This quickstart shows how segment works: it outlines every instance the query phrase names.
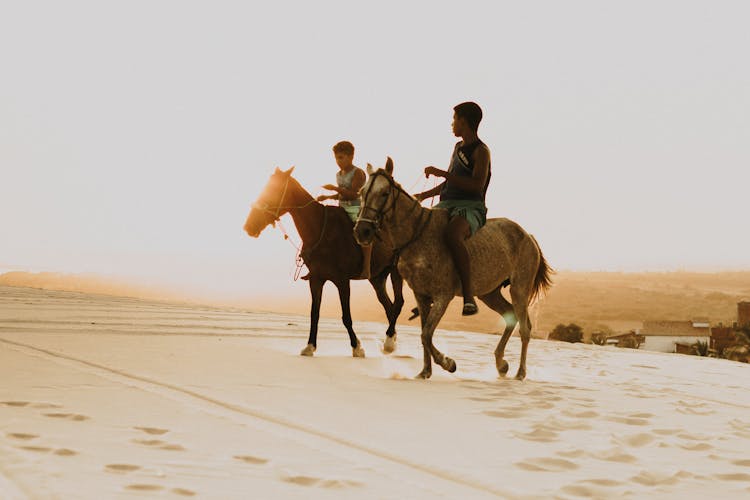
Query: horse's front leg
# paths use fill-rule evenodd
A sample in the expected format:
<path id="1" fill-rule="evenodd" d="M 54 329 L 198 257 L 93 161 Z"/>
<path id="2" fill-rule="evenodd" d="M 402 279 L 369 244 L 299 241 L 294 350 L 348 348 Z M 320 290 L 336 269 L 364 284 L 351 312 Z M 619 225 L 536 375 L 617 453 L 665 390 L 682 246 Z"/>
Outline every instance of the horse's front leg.
<path id="1" fill-rule="evenodd" d="M 386 282 L 388 274 L 384 272 L 384 273 L 370 279 L 371 284 L 376 293 L 378 300 L 384 309 L 389 323 L 386 333 L 386 339 L 383 348 L 383 353 L 390 354 L 395 350 L 395 330 L 394 326 L 396 318 L 393 315 L 394 304 L 393 304 L 388 296 L 386 289 Z"/>
<path id="2" fill-rule="evenodd" d="M 423 296 L 417 299 L 422 320 L 422 331 L 421 338 L 423 347 L 424 361 L 424 368 L 416 378 L 428 378 L 432 375 L 431 363 L 432 359 L 446 370 L 453 372 L 456 370 L 456 364 L 452 359 L 445 356 L 438 350 L 435 347 L 432 340 L 434 332 L 445 312 L 450 301 L 449 298 L 432 299 L 431 304 L 429 298 Z"/>
<path id="3" fill-rule="evenodd" d="M 391 318 L 389 321 L 389 328 L 387 332 L 386 347 L 385 351 L 389 353 L 388 348 L 389 341 L 392 346 L 391 353 L 396 347 L 396 339 L 397 337 L 395 325 L 404 305 L 403 290 L 403 278 L 398 271 L 397 267 L 393 265 L 390 275 L 391 283 L 394 293 L 394 298 L 391 310 Z"/>
<path id="4" fill-rule="evenodd" d="M 316 349 L 317 337 L 322 291 L 325 280 L 315 277 L 311 277 L 309 281 L 312 303 L 311 301 L 310 324 L 310 329 L 308 343 L 306 347 L 299 353 L 303 356 L 312 356 Z"/>
<path id="5" fill-rule="evenodd" d="M 353 356 L 362 358 L 365 357 L 365 353 L 353 329 L 353 325 L 350 308 L 350 283 L 348 279 L 345 279 L 335 283 L 338 289 L 342 312 L 342 321 L 349 335 Z"/>

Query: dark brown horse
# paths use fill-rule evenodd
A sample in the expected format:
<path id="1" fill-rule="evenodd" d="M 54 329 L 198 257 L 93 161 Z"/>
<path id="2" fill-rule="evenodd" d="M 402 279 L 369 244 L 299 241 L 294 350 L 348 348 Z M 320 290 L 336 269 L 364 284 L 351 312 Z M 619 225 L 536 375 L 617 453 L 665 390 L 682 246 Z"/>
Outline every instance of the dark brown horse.
<path id="1" fill-rule="evenodd" d="M 301 355 L 312 356 L 317 347 L 317 333 L 323 285 L 330 280 L 338 288 L 342 311 L 342 321 L 347 330 L 354 357 L 364 357 L 364 351 L 353 329 L 350 308 L 350 280 L 358 279 L 362 266 L 362 252 L 353 235 L 353 223 L 342 207 L 320 205 L 292 176 L 293 167 L 287 171 L 276 170 L 253 206 L 243 228 L 250 237 L 257 237 L 268 225 L 275 224 L 283 214 L 290 213 L 302 241 L 301 256 L 309 270 L 308 279 L 312 299 L 310 328 L 308 344 L 302 351 Z M 388 242 L 376 241 L 373 248 L 370 281 L 386 313 L 389 325 L 383 350 L 388 354 L 396 348 L 396 333 L 395 324 L 404 303 L 402 292 L 403 281 L 396 268 L 394 254 Z M 386 291 L 386 279 L 390 275 L 395 299 L 391 301 Z"/>

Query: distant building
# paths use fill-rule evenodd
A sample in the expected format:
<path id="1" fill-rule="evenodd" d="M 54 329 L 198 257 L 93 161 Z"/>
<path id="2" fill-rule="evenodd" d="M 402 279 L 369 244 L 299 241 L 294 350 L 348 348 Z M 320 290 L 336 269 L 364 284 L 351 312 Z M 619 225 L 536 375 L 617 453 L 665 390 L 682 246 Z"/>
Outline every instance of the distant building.
<path id="1" fill-rule="evenodd" d="M 644 321 L 644 325 L 639 333 L 643 336 L 644 340 L 640 347 L 643 350 L 674 353 L 678 344 L 685 344 L 692 345 L 699 341 L 709 343 L 711 338 L 711 330 L 709 322 L 707 318 L 696 318 L 695 320 L 689 321 Z"/>
<path id="2" fill-rule="evenodd" d="M 750 302 L 740 302 L 737 304 L 738 314 L 738 325 L 741 327 L 750 325 Z"/>
<path id="3" fill-rule="evenodd" d="M 630 331 L 632 332 L 607 337 L 605 343 L 607 345 L 613 345 L 619 347 L 637 349 L 642 345 L 645 340 L 644 336 L 636 333 L 635 331 Z"/>
<path id="4" fill-rule="evenodd" d="M 710 345 L 711 349 L 721 356 L 726 348 L 737 345 L 737 341 L 734 328 L 721 325 L 720 326 L 711 328 L 711 341 Z"/>

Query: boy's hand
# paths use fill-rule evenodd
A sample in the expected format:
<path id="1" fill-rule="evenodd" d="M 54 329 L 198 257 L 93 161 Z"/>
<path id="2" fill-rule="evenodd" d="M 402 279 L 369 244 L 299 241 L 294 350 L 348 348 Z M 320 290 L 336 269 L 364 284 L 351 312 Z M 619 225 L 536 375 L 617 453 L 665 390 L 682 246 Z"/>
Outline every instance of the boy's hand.
<path id="1" fill-rule="evenodd" d="M 424 173 L 427 178 L 431 175 L 438 177 L 444 177 L 446 172 L 433 166 L 429 166 L 424 169 Z"/>
<path id="2" fill-rule="evenodd" d="M 327 184 L 322 186 L 323 188 L 324 189 L 338 191 L 338 187 L 332 184 Z"/>

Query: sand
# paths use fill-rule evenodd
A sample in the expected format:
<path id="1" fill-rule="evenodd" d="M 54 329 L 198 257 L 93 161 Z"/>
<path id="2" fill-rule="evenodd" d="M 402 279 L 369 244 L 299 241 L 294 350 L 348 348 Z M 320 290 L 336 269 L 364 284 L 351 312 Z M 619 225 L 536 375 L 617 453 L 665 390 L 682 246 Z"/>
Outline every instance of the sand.
<path id="1" fill-rule="evenodd" d="M 352 359 L 346 333 L 337 321 L 323 319 L 315 358 L 298 356 L 307 339 L 307 317 L 178 305 L 76 293 L 0 286 L 0 498 L 614 498 L 746 498 L 750 493 L 750 366 L 723 360 L 532 340 L 526 382 L 497 378 L 492 355 L 498 336 L 439 330 L 435 342 L 459 364 L 455 375 L 436 369 L 429 382 L 411 379 L 422 368 L 419 335 L 415 327 L 399 326 L 399 350 L 389 357 L 380 352 L 384 325 L 354 321 L 368 358 Z M 512 373 L 516 370 L 520 343 L 513 337 L 507 351 Z"/>

